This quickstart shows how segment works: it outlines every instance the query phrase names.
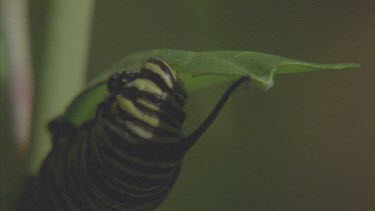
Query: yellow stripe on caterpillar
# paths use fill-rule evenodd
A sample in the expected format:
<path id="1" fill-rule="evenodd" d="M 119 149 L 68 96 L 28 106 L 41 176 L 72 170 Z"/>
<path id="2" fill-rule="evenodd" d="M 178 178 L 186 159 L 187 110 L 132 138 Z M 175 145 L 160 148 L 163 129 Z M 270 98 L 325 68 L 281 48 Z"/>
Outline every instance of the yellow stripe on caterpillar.
<path id="1" fill-rule="evenodd" d="M 163 63 L 171 72 L 172 76 L 173 76 L 174 80 L 177 80 L 176 72 L 173 70 L 175 69 L 173 69 L 165 62 L 159 59 L 159 61 Z"/>
<path id="2" fill-rule="evenodd" d="M 145 79 L 137 79 L 127 84 L 126 83 L 126 87 L 134 87 L 141 91 L 145 91 L 154 94 L 159 95 L 163 95 L 167 94 L 165 93 L 153 82 L 149 80 Z"/>
<path id="3" fill-rule="evenodd" d="M 144 139 L 148 139 L 148 140 L 152 139 L 153 135 L 153 133 L 149 131 L 146 130 L 138 125 L 133 123 L 134 122 L 129 121 L 125 121 L 125 125 L 135 134 Z"/>
<path id="4" fill-rule="evenodd" d="M 126 98 L 125 98 L 121 95 L 117 95 L 116 97 L 119 107 L 128 113 L 132 115 L 136 118 L 144 122 L 145 122 L 154 127 L 158 127 L 160 122 L 159 118 L 155 116 L 151 116 L 144 113 L 135 107 L 135 106 L 132 101 Z"/>
<path id="5" fill-rule="evenodd" d="M 148 62 L 144 64 L 144 67 L 149 70 L 157 74 L 162 78 L 169 88 L 173 89 L 173 85 L 172 80 L 174 80 L 170 78 L 170 75 L 166 74 L 158 65 Z M 174 78 L 175 76 L 173 74 L 173 72 L 172 74 L 173 76 Z M 171 71 L 172 73 L 172 69 Z"/>
<path id="6" fill-rule="evenodd" d="M 148 102 L 145 100 L 138 98 L 136 101 L 140 104 L 150 109 L 155 111 L 159 111 L 160 109 L 161 108 L 157 106 L 149 102 Z"/>

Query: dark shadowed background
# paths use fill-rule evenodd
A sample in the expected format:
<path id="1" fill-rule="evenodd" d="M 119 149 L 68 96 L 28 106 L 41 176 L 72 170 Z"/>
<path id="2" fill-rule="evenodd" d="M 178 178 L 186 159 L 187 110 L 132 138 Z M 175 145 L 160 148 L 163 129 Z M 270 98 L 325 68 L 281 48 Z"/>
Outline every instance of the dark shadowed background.
<path id="1" fill-rule="evenodd" d="M 185 1 L 132 1 L 116 0 L 110 1 L 98 0 L 95 5 L 89 53 L 88 80 L 129 54 L 141 50 L 157 48 L 170 48 L 192 50 L 240 50 L 259 51 L 307 61 L 323 63 L 354 62 L 362 66 L 355 71 L 314 73 L 278 76 L 272 89 L 266 92 L 242 86 L 232 97 L 212 126 L 186 156 L 181 174 L 169 197 L 158 210 L 240 210 L 253 209 L 264 210 L 273 208 L 292 209 L 375 209 L 375 171 L 374 166 L 375 154 L 374 131 L 374 47 L 375 43 L 374 0 L 330 1 L 325 0 L 307 1 L 290 0 L 286 1 L 201 0 Z M 32 42 L 35 70 L 43 62 L 37 59 L 43 44 L 43 25 L 45 21 L 46 1 L 31 1 Z M 206 116 L 205 98 L 210 97 L 211 89 L 196 96 L 196 116 Z"/>

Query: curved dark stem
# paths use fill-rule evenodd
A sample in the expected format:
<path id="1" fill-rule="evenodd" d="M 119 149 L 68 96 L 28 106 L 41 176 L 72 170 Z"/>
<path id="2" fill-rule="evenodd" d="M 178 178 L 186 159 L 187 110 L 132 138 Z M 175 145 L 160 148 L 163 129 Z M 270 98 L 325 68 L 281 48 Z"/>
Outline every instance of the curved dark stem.
<path id="1" fill-rule="evenodd" d="M 186 151 L 190 149 L 201 136 L 209 127 L 216 118 L 223 107 L 225 103 L 226 103 L 230 96 L 233 92 L 240 84 L 246 80 L 250 80 L 251 81 L 250 77 L 242 77 L 233 83 L 225 92 L 214 108 L 209 115 L 197 129 L 187 137 L 183 147 Z"/>

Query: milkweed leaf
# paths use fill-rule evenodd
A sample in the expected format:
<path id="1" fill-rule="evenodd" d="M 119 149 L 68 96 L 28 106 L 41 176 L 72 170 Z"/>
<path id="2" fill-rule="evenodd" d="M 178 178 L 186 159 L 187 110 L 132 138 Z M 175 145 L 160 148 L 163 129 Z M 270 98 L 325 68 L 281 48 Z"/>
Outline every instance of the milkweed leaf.
<path id="1" fill-rule="evenodd" d="M 156 57 L 166 61 L 180 74 L 185 84 L 194 85 L 185 87 L 191 91 L 199 90 L 201 86 L 206 86 L 226 79 L 246 76 L 250 76 L 256 86 L 267 91 L 273 84 L 273 76 L 279 74 L 299 73 L 317 71 L 341 70 L 357 68 L 358 64 L 322 64 L 303 62 L 274 55 L 257 52 L 241 51 L 219 51 L 197 52 L 177 50 L 162 49 L 156 50 L 145 51 L 133 54 L 127 57 L 111 70 L 117 70 L 124 67 L 135 68 L 140 66 L 142 62 L 151 57 Z M 193 81 L 200 77 L 207 76 L 226 76 L 219 79 L 210 81 L 203 81 L 199 83 Z"/>
<path id="2" fill-rule="evenodd" d="M 139 70 L 144 61 L 150 58 L 158 58 L 167 62 L 177 73 L 183 82 L 189 94 L 190 95 L 197 91 L 210 86 L 227 83 L 235 80 L 241 77 L 248 76 L 251 78 L 255 86 L 264 90 L 268 90 L 273 84 L 274 75 L 321 71 L 344 70 L 358 68 L 359 65 L 349 63 L 345 64 L 324 64 L 310 63 L 259 52 L 239 51 L 217 51 L 197 52 L 178 50 L 164 49 L 144 51 L 132 54 L 126 57 L 110 69 L 104 71 L 95 79 L 89 84 L 88 88 L 77 97 L 68 108 L 64 117 L 75 125 L 79 125 L 92 118 L 95 113 L 96 107 L 105 96 L 105 92 L 106 86 L 105 82 L 111 74 L 131 69 L 137 71 Z"/>

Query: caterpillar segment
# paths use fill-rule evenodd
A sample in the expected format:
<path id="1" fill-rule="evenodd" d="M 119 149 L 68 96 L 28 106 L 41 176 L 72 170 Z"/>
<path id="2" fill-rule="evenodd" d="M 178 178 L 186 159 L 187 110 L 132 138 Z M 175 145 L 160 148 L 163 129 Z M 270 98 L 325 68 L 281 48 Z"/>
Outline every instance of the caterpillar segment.
<path id="1" fill-rule="evenodd" d="M 193 133 L 186 137 L 182 133 L 182 127 L 186 116 L 184 110 L 187 94 L 181 82 L 173 69 L 164 61 L 152 58 L 146 61 L 141 68 L 140 72 L 128 71 L 113 74 L 107 81 L 108 96 L 98 105 L 95 118 L 87 122 L 78 128 L 74 128 L 71 124 L 57 120 L 49 124 L 53 139 L 53 148 L 42 166 L 39 174 L 33 183 L 32 187 L 37 189 L 23 204 L 24 208 L 31 208 L 35 210 L 151 210 L 164 201 L 174 184 L 179 174 L 184 155 L 207 129 L 216 117 L 231 94 L 240 84 L 249 78 L 242 78 L 233 83 L 224 94 L 203 123 Z"/>

